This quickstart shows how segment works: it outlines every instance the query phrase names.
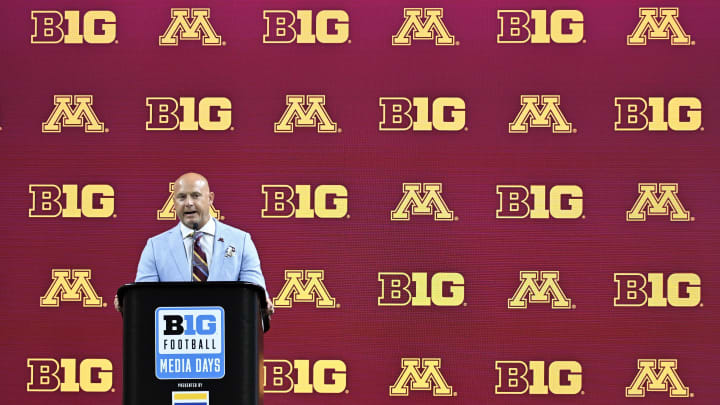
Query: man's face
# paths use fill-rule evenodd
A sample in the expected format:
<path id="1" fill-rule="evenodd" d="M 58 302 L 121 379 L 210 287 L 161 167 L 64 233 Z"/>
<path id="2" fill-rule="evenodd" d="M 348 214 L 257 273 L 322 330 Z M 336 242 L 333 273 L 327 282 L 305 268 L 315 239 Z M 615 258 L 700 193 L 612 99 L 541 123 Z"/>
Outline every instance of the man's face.
<path id="1" fill-rule="evenodd" d="M 183 224 L 191 229 L 195 223 L 200 228 L 205 225 L 210 218 L 209 210 L 214 198 L 214 193 L 210 192 L 207 183 L 202 179 L 187 179 L 181 178 L 175 183 L 174 196 L 175 211 Z"/>

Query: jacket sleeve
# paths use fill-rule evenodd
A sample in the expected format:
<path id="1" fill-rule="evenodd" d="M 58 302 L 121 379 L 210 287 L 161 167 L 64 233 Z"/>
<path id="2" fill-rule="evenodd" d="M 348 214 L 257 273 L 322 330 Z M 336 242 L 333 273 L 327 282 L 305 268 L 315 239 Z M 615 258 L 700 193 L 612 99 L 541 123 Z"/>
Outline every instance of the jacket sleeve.
<path id="1" fill-rule="evenodd" d="M 152 239 L 148 239 L 147 243 L 141 255 L 136 274 L 135 282 L 159 282 L 159 277 L 156 265 L 153 246 Z"/>
<path id="2" fill-rule="evenodd" d="M 261 270 L 260 261 L 256 248 L 252 241 L 250 234 L 249 233 L 245 235 L 244 242 L 241 265 L 238 281 L 250 282 L 262 286 L 265 291 L 267 296 L 269 296 L 266 286 L 264 277 Z"/>

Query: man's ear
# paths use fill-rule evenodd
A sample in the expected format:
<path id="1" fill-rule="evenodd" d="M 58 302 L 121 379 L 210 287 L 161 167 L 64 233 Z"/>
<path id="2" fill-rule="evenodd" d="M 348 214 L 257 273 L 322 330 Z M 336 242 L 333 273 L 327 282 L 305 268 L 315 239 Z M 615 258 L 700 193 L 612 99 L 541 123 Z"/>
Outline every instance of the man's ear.
<path id="1" fill-rule="evenodd" d="M 210 204 L 213 204 L 214 200 L 214 192 L 210 192 L 209 195 L 209 200 Z"/>

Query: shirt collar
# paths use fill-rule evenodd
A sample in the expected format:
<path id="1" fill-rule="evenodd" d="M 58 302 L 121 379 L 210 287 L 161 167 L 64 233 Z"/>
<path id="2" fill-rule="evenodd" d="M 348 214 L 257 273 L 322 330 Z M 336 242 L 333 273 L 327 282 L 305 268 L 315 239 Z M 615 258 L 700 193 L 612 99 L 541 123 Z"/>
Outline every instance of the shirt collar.
<path id="1" fill-rule="evenodd" d="M 203 227 L 198 230 L 198 231 L 211 236 L 214 237 L 216 227 L 215 220 L 211 218 Z M 194 230 L 188 227 L 181 222 L 180 223 L 181 233 L 183 238 L 191 237 L 194 232 Z"/>

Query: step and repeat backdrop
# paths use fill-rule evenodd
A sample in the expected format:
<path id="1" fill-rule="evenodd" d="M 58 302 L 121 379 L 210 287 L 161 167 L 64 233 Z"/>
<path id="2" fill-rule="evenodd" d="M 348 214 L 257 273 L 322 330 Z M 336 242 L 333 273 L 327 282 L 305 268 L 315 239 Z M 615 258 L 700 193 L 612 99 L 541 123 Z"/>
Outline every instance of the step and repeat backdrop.
<path id="1" fill-rule="evenodd" d="M 4 280 L 0 289 L 2 330 L 0 383 L 6 402 L 28 404 L 120 404 L 122 400 L 122 321 L 112 304 L 117 287 L 132 281 L 146 240 L 178 224 L 172 201 L 173 180 L 189 170 L 205 174 L 215 195 L 211 215 L 252 235 L 277 312 L 265 337 L 264 400 L 267 404 L 411 403 L 516 404 L 718 403 L 713 367 L 720 360 L 718 295 L 720 142 L 717 137 L 720 52 L 716 1 L 702 1 L 440 1 L 10 1 L 2 3 L 0 105 Z M 202 391 L 179 379 L 177 392 Z M 167 404 L 183 403 L 183 395 L 168 397 Z"/>

